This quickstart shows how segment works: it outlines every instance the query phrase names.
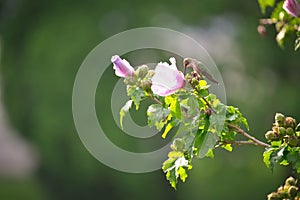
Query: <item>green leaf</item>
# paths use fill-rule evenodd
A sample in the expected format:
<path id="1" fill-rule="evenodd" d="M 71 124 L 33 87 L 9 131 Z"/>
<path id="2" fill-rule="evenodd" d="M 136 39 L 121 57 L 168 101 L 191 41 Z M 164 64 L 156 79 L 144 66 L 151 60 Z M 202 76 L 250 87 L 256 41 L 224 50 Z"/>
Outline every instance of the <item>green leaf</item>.
<path id="1" fill-rule="evenodd" d="M 181 112 L 180 103 L 178 101 L 177 97 L 167 96 L 165 99 L 165 101 L 166 105 L 170 106 L 170 111 L 172 115 L 173 116 L 180 120 L 181 118 Z"/>
<path id="2" fill-rule="evenodd" d="M 183 152 L 177 151 L 172 151 L 168 153 L 168 157 L 171 158 L 178 158 L 184 156 Z"/>
<path id="3" fill-rule="evenodd" d="M 246 126 L 247 130 L 249 130 L 249 126 L 247 120 L 242 114 L 239 110 L 239 109 L 232 106 L 226 106 L 226 112 L 227 110 L 226 117 L 226 121 L 230 122 L 228 123 L 237 124 L 235 125 L 241 124 L 245 125 L 245 128 Z"/>
<path id="4" fill-rule="evenodd" d="M 127 94 L 133 101 L 136 106 L 136 110 L 138 110 L 139 106 L 140 103 L 145 96 L 146 96 L 144 90 L 143 91 L 140 87 L 132 86 L 128 85 L 127 88 Z"/>
<path id="5" fill-rule="evenodd" d="M 267 167 L 270 168 L 271 164 L 270 159 L 271 157 L 271 153 L 272 154 L 274 149 L 272 148 L 270 148 L 266 150 L 263 154 L 263 160 Z"/>
<path id="6" fill-rule="evenodd" d="M 162 106 L 158 104 L 154 104 L 149 106 L 147 112 L 148 120 L 148 124 L 150 127 L 155 126 L 160 131 L 164 126 L 167 123 L 170 112 L 169 110 L 162 107 Z"/>
<path id="7" fill-rule="evenodd" d="M 231 152 L 232 152 L 233 149 L 231 144 L 225 144 L 227 145 L 222 145 L 222 149 L 223 148 L 228 151 Z"/>
<path id="8" fill-rule="evenodd" d="M 209 131 L 208 131 L 210 123 L 209 124 L 209 119 L 206 119 L 206 123 L 203 130 L 198 129 L 196 136 L 195 135 L 194 148 L 196 149 L 196 153 L 195 153 L 197 157 L 201 158 L 205 157 L 209 150 L 214 148 L 215 145 L 218 137 L 216 134 Z"/>
<path id="9" fill-rule="evenodd" d="M 289 149 L 289 153 L 287 155 L 287 161 L 292 164 L 292 168 L 298 173 L 300 173 L 300 147 L 294 147 Z"/>
<path id="10" fill-rule="evenodd" d="M 283 5 L 284 1 L 280 1 L 282 2 L 277 3 L 276 7 L 273 11 L 270 17 L 270 18 L 274 20 L 281 21 L 282 15 L 287 16 L 289 15 L 283 10 Z"/>
<path id="11" fill-rule="evenodd" d="M 215 130 L 218 135 L 221 135 L 222 131 L 225 121 L 225 115 L 219 114 L 212 114 L 210 117 L 210 128 Z"/>
<path id="12" fill-rule="evenodd" d="M 201 89 L 203 88 L 199 89 L 198 92 L 197 90 L 199 98 L 201 98 L 205 97 L 209 95 L 209 93 L 208 89 Z"/>
<path id="13" fill-rule="evenodd" d="M 175 169 L 171 170 L 166 173 L 166 178 L 170 183 L 172 187 L 176 190 L 177 180 L 176 173 Z"/>
<path id="14" fill-rule="evenodd" d="M 182 182 L 186 182 L 185 181 L 188 176 L 185 169 L 183 167 L 179 167 L 177 171 L 177 172 L 179 176 L 182 181 Z"/>
<path id="15" fill-rule="evenodd" d="M 282 148 L 281 149 L 279 148 L 268 148 L 263 154 L 264 159 L 263 160 L 267 167 L 272 169 L 271 170 L 273 171 L 273 169 L 276 163 L 280 162 L 278 161 L 283 161 L 280 159 L 282 159 L 284 155 L 285 147 Z"/>
<path id="16" fill-rule="evenodd" d="M 209 149 L 209 150 L 205 156 L 210 158 L 214 158 L 214 154 L 212 149 Z"/>
<path id="17" fill-rule="evenodd" d="M 265 14 L 267 6 L 268 7 L 273 7 L 275 3 L 275 0 L 258 0 L 258 2 L 261 8 L 261 12 L 264 14 Z"/>
<path id="18" fill-rule="evenodd" d="M 190 116 L 194 116 L 198 114 L 200 109 L 199 104 L 199 102 L 195 95 L 191 95 L 185 100 L 187 100 L 186 103 L 187 101 L 186 105 L 188 106 L 187 115 Z"/>
<path id="19" fill-rule="evenodd" d="M 133 100 L 132 102 L 132 100 L 128 100 L 125 104 L 121 109 L 119 115 L 120 113 L 120 123 L 122 130 L 123 128 L 123 118 L 127 112 L 128 112 L 132 105 Z"/>
<path id="20" fill-rule="evenodd" d="M 185 147 L 185 141 L 181 138 L 178 138 L 174 139 L 174 140 L 171 146 L 171 149 L 175 151 L 179 151 L 183 152 Z"/>
<path id="21" fill-rule="evenodd" d="M 172 120 L 173 121 L 169 122 L 165 128 L 165 129 L 162 135 L 162 138 L 166 138 L 167 135 L 171 129 L 175 126 L 175 122 Z"/>
<path id="22" fill-rule="evenodd" d="M 162 169 L 165 173 L 167 169 L 171 168 L 174 164 L 174 162 L 175 162 L 177 158 L 171 158 L 167 159 L 167 160 L 163 162 L 163 163 Z"/>

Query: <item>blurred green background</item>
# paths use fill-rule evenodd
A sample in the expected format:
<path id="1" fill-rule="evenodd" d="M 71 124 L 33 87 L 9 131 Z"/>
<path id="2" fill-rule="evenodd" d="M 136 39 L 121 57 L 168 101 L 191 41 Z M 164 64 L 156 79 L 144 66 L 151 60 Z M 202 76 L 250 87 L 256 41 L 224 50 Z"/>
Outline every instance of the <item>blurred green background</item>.
<path id="1" fill-rule="evenodd" d="M 276 189 L 291 174 L 290 169 L 277 167 L 273 174 L 262 163 L 262 151 L 261 147 L 244 146 L 235 148 L 233 153 L 217 150 L 215 159 L 196 160 L 186 184 L 178 184 L 178 190 L 174 191 L 166 180 L 162 171 L 143 174 L 132 174 L 120 172 L 103 165 L 91 156 L 80 141 L 74 126 L 72 115 L 72 88 L 77 71 L 85 57 L 98 43 L 115 34 L 125 30 L 138 27 L 155 26 L 170 28 L 186 33 L 197 40 L 204 46 L 215 61 L 223 76 L 227 94 L 227 102 L 240 108 L 249 121 L 251 132 L 258 138 L 264 141 L 264 133 L 271 128 L 275 112 L 281 112 L 300 120 L 300 111 L 299 106 L 300 92 L 300 61 L 299 52 L 294 52 L 292 46 L 288 44 L 285 50 L 280 49 L 274 40 L 275 34 L 272 26 L 268 30 L 268 37 L 262 38 L 256 31 L 258 20 L 261 16 L 259 7 L 256 1 L 215 0 L 167 1 L 156 0 L 146 1 L 63 0 L 59 1 L 33 0 L 1 0 L 0 4 L 1 12 L 0 26 L 1 30 L 1 82 L 2 98 L 9 124 L 19 137 L 32 148 L 36 159 L 32 159 L 32 167 L 23 173 L 16 171 L 12 173 L 0 169 L 0 199 L 7 200 L 29 199 L 33 200 L 64 199 L 143 199 L 147 200 L 180 199 L 242 199 L 246 200 L 265 199 L 267 194 Z M 115 84 L 118 79 L 114 75 L 113 69 L 108 68 L 104 81 L 106 85 Z M 118 131 L 110 114 L 106 117 L 99 115 L 99 121 L 104 120 L 107 128 L 111 122 L 111 133 Z M 99 95 L 97 102 L 105 101 L 105 97 Z M 0 165 L 8 165 L 6 161 L 2 161 L 0 156 Z M 107 87 L 107 93 L 111 94 L 111 87 Z M 144 118 L 142 112 L 136 116 Z M 133 54 L 129 60 L 135 60 Z M 14 154 L 9 158 L 14 159 Z"/>

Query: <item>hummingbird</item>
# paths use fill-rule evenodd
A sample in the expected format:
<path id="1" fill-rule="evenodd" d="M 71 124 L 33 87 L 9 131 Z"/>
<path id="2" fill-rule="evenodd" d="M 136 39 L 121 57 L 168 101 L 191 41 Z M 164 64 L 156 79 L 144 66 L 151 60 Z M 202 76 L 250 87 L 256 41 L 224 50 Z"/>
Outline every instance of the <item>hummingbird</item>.
<path id="1" fill-rule="evenodd" d="M 185 58 L 183 62 L 184 68 L 184 74 L 186 73 L 186 69 L 189 67 L 192 67 L 194 71 L 200 75 L 201 77 L 205 77 L 206 78 L 212 82 L 216 84 L 219 84 L 207 70 L 205 69 L 203 64 L 199 61 L 195 59 L 191 58 Z"/>

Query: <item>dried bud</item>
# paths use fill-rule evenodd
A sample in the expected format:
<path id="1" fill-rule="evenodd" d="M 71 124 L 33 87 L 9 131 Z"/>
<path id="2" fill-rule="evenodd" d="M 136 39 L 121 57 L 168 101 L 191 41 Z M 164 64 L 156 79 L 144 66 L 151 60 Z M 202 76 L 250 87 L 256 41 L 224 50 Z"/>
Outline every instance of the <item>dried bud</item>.
<path id="1" fill-rule="evenodd" d="M 286 185 L 291 186 L 295 186 L 297 184 L 297 180 L 292 177 L 290 177 L 286 179 L 285 184 Z"/>
<path id="2" fill-rule="evenodd" d="M 265 135 L 266 139 L 270 141 L 275 141 L 279 139 L 279 135 L 272 131 L 268 131 Z"/>
<path id="3" fill-rule="evenodd" d="M 205 113 L 208 117 L 209 116 L 212 114 L 212 110 L 209 108 L 208 107 L 205 111 Z"/>
<path id="4" fill-rule="evenodd" d="M 290 127 L 294 129 L 296 126 L 296 120 L 294 118 L 290 117 L 286 117 L 284 122 L 284 126 L 286 127 Z"/>
<path id="5" fill-rule="evenodd" d="M 276 113 L 275 117 L 275 121 L 279 126 L 283 126 L 285 118 L 285 116 L 284 115 L 280 113 Z"/>
<path id="6" fill-rule="evenodd" d="M 294 186 L 290 186 L 288 190 L 288 194 L 293 198 L 297 196 L 298 191 L 298 187 Z"/>
<path id="7" fill-rule="evenodd" d="M 265 26 L 263 25 L 259 25 L 257 28 L 257 32 L 262 36 L 266 36 L 267 35 L 267 31 Z"/>

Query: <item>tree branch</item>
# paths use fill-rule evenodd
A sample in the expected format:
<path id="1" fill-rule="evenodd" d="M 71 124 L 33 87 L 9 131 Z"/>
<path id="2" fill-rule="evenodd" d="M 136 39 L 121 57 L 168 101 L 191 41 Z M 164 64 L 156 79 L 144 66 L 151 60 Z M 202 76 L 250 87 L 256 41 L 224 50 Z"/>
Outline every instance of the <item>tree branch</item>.
<path id="1" fill-rule="evenodd" d="M 253 142 L 253 145 L 266 147 L 270 147 L 271 146 L 261 141 L 250 135 L 242 129 L 235 125 L 228 123 L 227 122 L 227 127 L 234 130 L 242 135 L 247 138 L 251 140 L 250 142 L 252 142 L 251 145 Z M 244 142 L 240 141 L 245 144 L 246 144 L 245 142 L 247 141 L 242 141 Z"/>

